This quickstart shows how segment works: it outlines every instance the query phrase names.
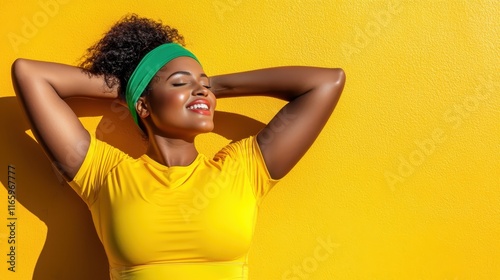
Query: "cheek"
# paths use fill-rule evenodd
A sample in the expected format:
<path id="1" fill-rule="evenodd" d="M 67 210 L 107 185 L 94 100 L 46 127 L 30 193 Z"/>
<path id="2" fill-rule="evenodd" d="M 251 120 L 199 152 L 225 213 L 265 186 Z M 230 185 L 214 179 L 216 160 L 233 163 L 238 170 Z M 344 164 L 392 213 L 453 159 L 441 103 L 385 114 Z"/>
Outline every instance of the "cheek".
<path id="1" fill-rule="evenodd" d="M 172 110 L 180 110 L 184 109 L 185 105 L 188 100 L 188 96 L 185 94 L 174 92 L 173 93 L 167 94 L 164 98 L 163 104 L 164 108 L 169 108 Z"/>
<path id="2" fill-rule="evenodd" d="M 217 99 L 213 93 L 211 93 L 209 98 L 210 98 L 213 105 L 213 109 L 215 112 L 215 110 L 217 106 Z"/>
<path id="3" fill-rule="evenodd" d="M 156 93 L 156 98 L 153 99 L 151 103 L 152 109 L 153 107 L 152 113 L 157 116 L 161 118 L 168 117 L 173 115 L 178 116 L 184 112 L 185 105 L 188 100 L 188 96 L 180 92 L 172 91 L 164 92 Z"/>

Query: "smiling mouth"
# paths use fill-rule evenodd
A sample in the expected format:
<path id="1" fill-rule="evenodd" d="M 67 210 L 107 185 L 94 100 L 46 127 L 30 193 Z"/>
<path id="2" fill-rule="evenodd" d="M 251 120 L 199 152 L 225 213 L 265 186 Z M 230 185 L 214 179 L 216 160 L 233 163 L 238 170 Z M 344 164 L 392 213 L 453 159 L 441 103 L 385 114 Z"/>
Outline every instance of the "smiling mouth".
<path id="1" fill-rule="evenodd" d="M 207 104 L 200 103 L 202 104 L 195 104 L 187 107 L 187 109 L 194 110 L 209 110 L 209 108 Z"/>
<path id="2" fill-rule="evenodd" d="M 196 104 L 186 107 L 189 110 L 195 113 L 201 114 L 204 115 L 211 115 L 211 113 L 207 104 L 201 103 L 200 104 Z"/>

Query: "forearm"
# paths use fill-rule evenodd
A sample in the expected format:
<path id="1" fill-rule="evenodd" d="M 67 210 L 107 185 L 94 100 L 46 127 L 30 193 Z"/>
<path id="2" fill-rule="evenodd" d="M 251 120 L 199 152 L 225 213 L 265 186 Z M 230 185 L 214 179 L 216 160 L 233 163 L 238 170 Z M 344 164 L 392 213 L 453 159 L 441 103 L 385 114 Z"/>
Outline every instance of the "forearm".
<path id="1" fill-rule="evenodd" d="M 219 98 L 245 96 L 257 95 L 273 97 L 288 101 L 294 100 L 297 97 L 323 86 L 335 83 L 343 77 L 343 71 L 338 69 L 298 66 L 288 66 L 286 67 L 280 67 L 263 69 L 237 73 L 214 76 L 210 78 L 210 84 L 215 95 Z"/>
<path id="2" fill-rule="evenodd" d="M 102 76 L 89 75 L 80 68 L 68 65 L 56 63 L 22 59 L 18 59 L 13 65 L 12 74 L 14 83 L 21 87 L 39 88 L 48 94 L 52 90 L 62 99 L 73 97 L 106 98 L 118 98 L 117 86 L 111 87 L 107 86 Z M 20 89 L 21 92 L 31 92 L 29 91 L 24 91 Z"/>

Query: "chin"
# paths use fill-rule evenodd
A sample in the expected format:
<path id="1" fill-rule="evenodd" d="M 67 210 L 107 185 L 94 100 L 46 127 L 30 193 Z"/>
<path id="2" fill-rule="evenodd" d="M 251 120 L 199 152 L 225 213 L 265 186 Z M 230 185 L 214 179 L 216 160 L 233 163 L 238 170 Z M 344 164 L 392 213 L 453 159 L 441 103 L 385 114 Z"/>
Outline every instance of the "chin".
<path id="1" fill-rule="evenodd" d="M 212 127 L 206 127 L 200 130 L 200 133 L 208 133 L 213 131 L 214 127 L 215 126 L 210 126 Z"/>
<path id="2" fill-rule="evenodd" d="M 206 133 L 212 132 L 214 128 L 214 124 L 213 123 L 209 124 L 208 123 L 204 125 L 196 128 L 196 131 L 201 134 Z"/>

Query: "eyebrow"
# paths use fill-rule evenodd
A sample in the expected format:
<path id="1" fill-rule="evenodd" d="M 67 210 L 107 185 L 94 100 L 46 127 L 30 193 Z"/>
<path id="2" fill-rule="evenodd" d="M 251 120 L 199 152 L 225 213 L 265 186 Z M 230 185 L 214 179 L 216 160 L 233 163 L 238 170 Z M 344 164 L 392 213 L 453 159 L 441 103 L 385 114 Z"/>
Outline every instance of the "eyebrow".
<path id="1" fill-rule="evenodd" d="M 170 79 L 173 76 L 179 74 L 191 76 L 193 75 L 190 72 L 186 71 L 178 71 L 176 72 L 175 72 L 168 76 L 166 80 Z M 203 77 L 208 78 L 208 76 L 204 73 L 203 73 L 199 75 L 201 76 L 199 77 Z"/>

